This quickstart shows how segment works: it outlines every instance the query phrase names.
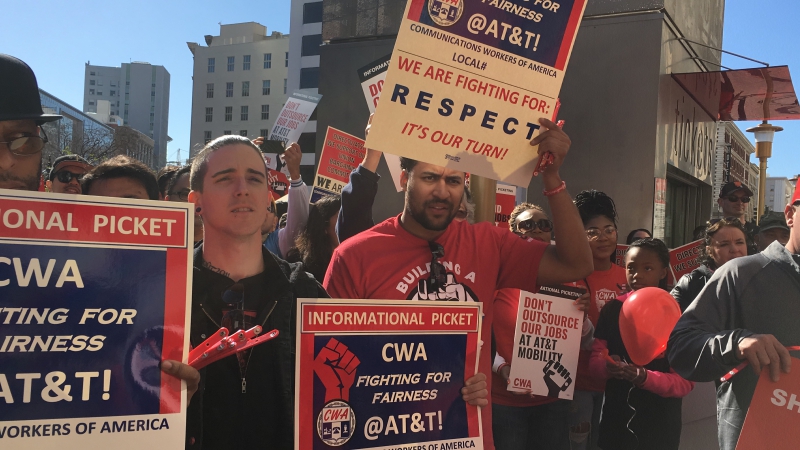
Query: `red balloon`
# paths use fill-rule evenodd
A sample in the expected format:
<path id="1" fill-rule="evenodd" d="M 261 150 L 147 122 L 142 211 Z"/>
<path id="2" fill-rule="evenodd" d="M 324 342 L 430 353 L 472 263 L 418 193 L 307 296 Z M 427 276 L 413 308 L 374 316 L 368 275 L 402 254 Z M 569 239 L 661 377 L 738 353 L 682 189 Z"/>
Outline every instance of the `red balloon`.
<path id="1" fill-rule="evenodd" d="M 629 356 L 634 364 L 641 366 L 648 364 L 659 355 L 665 351 L 670 334 L 681 316 L 681 312 L 677 302 L 669 293 L 662 289 L 653 287 L 646 287 L 638 290 L 630 294 L 623 304 L 619 319 L 619 326 L 622 339 Z"/>

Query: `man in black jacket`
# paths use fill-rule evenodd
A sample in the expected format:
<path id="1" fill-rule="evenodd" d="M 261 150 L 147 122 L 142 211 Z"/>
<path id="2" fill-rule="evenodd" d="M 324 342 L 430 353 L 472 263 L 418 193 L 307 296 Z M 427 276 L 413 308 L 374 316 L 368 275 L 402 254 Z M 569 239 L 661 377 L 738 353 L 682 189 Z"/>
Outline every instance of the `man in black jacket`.
<path id="1" fill-rule="evenodd" d="M 721 450 L 734 450 L 762 367 L 769 367 L 769 377 L 777 381 L 781 371 L 788 373 L 791 365 L 790 353 L 784 346 L 800 345 L 800 328 L 797 323 L 800 313 L 800 207 L 800 184 L 791 202 L 785 209 L 785 216 L 791 232 L 785 248 L 777 241 L 759 254 L 734 259 L 715 271 L 693 304 L 686 310 L 670 336 L 668 347 L 668 356 L 671 367 L 684 378 L 697 382 L 716 381 L 745 359 L 753 369 L 745 369 L 717 388 L 718 418 L 718 437 Z"/>
<path id="2" fill-rule="evenodd" d="M 275 257 L 262 247 L 260 229 L 266 217 L 269 200 L 266 166 L 258 148 L 244 137 L 225 136 L 208 143 L 195 159 L 190 177 L 191 192 L 189 198 L 204 221 L 204 241 L 195 250 L 191 342 L 196 346 L 224 325 L 232 331 L 260 325 L 266 331 L 277 328 L 281 334 L 274 340 L 211 364 L 202 371 L 200 387 L 189 405 L 187 447 L 192 449 L 255 448 L 293 449 L 293 435 L 295 339 L 294 330 L 297 297 L 327 297 L 321 286 L 297 264 L 289 264 Z"/>

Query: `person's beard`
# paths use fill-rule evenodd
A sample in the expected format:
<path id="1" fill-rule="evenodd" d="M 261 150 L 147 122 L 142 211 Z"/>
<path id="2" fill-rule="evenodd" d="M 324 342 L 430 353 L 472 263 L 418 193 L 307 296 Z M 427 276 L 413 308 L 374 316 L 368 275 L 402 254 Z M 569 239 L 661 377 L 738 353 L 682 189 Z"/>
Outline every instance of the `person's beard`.
<path id="1" fill-rule="evenodd" d="M 447 200 L 437 200 L 435 199 L 426 201 L 422 204 L 422 208 L 420 210 L 416 210 L 411 204 L 409 208 L 411 215 L 418 223 L 426 229 L 432 231 L 442 231 L 447 228 L 456 216 L 457 210 L 454 206 L 453 203 Z M 428 206 L 437 204 L 444 205 L 448 208 L 449 214 L 441 223 L 434 222 L 427 214 Z"/>
<path id="2" fill-rule="evenodd" d="M 23 178 L 16 176 L 12 175 L 7 172 L 0 171 L 0 182 L 16 181 L 21 182 L 25 185 L 25 190 L 32 191 L 39 191 L 40 177 L 42 165 L 41 159 L 40 161 L 39 167 L 36 174 L 31 175 L 31 177 L 27 178 Z"/>

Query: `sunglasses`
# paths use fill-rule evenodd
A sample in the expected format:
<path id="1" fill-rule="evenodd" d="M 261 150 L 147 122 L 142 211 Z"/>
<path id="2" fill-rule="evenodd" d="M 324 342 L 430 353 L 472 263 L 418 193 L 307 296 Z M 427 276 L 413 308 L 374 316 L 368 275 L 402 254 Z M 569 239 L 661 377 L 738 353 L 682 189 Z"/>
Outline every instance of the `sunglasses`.
<path id="1" fill-rule="evenodd" d="M 64 170 L 65 171 L 60 171 L 55 174 L 55 178 L 60 182 L 66 184 L 70 182 L 74 179 L 80 182 L 80 180 L 85 174 L 77 174 Z"/>
<path id="2" fill-rule="evenodd" d="M 729 202 L 736 203 L 740 201 L 744 203 L 749 203 L 751 199 L 749 196 L 744 196 L 740 197 L 733 195 L 731 195 L 726 197 L 726 198 Z"/>
<path id="3" fill-rule="evenodd" d="M 603 235 L 610 238 L 616 235 L 617 231 L 616 227 L 612 226 L 607 226 L 602 230 L 595 228 L 591 228 L 585 231 L 590 242 L 598 239 Z"/>
<path id="4" fill-rule="evenodd" d="M 222 293 L 222 300 L 230 309 L 223 317 L 221 325 L 226 328 L 231 332 L 241 330 L 245 328 L 243 304 L 244 300 L 243 294 L 244 286 L 240 283 L 235 283 Z"/>
<path id="5" fill-rule="evenodd" d="M 547 219 L 540 219 L 536 221 L 531 218 L 520 222 L 516 225 L 518 229 L 523 232 L 534 231 L 538 229 L 544 232 L 551 232 L 553 228 L 553 222 Z"/>
<path id="6" fill-rule="evenodd" d="M 444 249 L 442 245 L 435 242 L 429 242 L 429 247 L 431 251 L 432 255 L 430 274 L 428 281 L 429 288 L 429 292 L 438 292 L 440 288 L 446 284 L 447 280 L 446 268 L 437 260 L 444 257 Z"/>

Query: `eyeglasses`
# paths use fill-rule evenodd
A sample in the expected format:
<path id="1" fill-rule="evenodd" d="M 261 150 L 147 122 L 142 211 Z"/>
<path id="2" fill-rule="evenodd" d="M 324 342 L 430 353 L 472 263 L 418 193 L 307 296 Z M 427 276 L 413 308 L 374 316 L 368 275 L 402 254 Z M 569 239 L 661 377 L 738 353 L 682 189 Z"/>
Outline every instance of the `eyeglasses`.
<path id="1" fill-rule="evenodd" d="M 39 153 L 48 141 L 47 137 L 43 130 L 41 132 L 42 136 L 24 136 L 0 143 L 6 145 L 11 153 L 16 156 L 31 156 Z"/>
<path id="2" fill-rule="evenodd" d="M 244 314 L 243 305 L 244 299 L 243 295 L 244 287 L 241 283 L 235 283 L 222 293 L 222 300 L 227 306 L 231 308 L 223 317 L 221 324 L 221 326 L 228 328 L 228 330 L 232 332 L 244 329 L 245 325 L 244 320 Z"/>
<path id="3" fill-rule="evenodd" d="M 188 197 L 191 190 L 189 189 L 184 189 L 184 190 L 173 192 L 168 193 L 169 196 L 175 196 L 182 201 L 188 201 Z"/>
<path id="4" fill-rule="evenodd" d="M 617 231 L 616 227 L 612 226 L 607 226 L 602 230 L 595 228 L 591 228 L 585 231 L 590 242 L 591 241 L 594 241 L 599 239 L 602 235 L 604 235 L 609 238 L 616 235 Z"/>
<path id="5" fill-rule="evenodd" d="M 751 199 L 749 196 L 744 196 L 740 197 L 733 195 L 731 195 L 726 197 L 726 198 L 729 202 L 736 203 L 740 201 L 744 203 L 749 203 Z"/>
<path id="6" fill-rule="evenodd" d="M 447 280 L 446 268 L 437 260 L 444 257 L 444 249 L 442 245 L 435 242 L 429 242 L 429 247 L 432 254 L 430 273 L 428 281 L 429 288 L 429 292 L 438 292 L 440 288 L 446 284 Z"/>
<path id="7" fill-rule="evenodd" d="M 78 174 L 70 172 L 66 170 L 56 172 L 55 177 L 59 182 L 66 184 L 69 183 L 74 179 L 79 182 L 84 175 L 85 174 Z"/>
<path id="8" fill-rule="evenodd" d="M 522 221 L 517 224 L 517 228 L 521 231 L 526 232 L 530 231 L 534 231 L 538 229 L 544 232 L 548 232 L 552 231 L 553 227 L 553 222 L 547 219 L 541 219 L 535 222 L 532 218 Z"/>

